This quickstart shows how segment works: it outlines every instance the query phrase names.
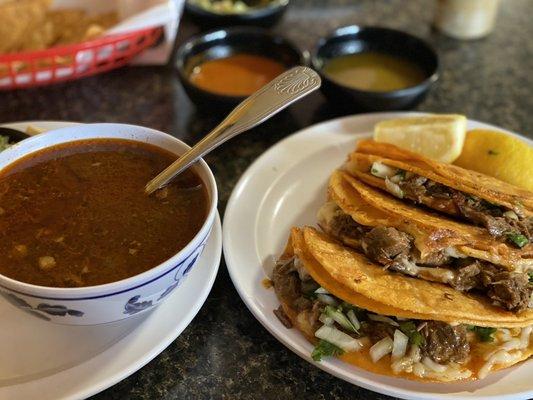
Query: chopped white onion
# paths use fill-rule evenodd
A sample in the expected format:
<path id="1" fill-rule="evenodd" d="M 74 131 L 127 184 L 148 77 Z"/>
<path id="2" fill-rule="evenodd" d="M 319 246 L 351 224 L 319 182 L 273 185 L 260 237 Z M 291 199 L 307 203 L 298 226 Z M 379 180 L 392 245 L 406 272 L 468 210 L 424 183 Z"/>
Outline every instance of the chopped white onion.
<path id="1" fill-rule="evenodd" d="M 404 198 L 404 194 L 400 186 L 394 183 L 387 178 L 385 178 L 385 184 L 387 191 L 396 197 L 400 198 Z"/>
<path id="2" fill-rule="evenodd" d="M 374 162 L 371 167 L 371 174 L 377 177 L 382 178 L 392 177 L 398 173 L 397 169 L 386 165 L 380 162 Z"/>
<path id="3" fill-rule="evenodd" d="M 347 352 L 352 352 L 359 351 L 362 347 L 361 343 L 357 339 L 353 338 L 349 335 L 333 327 L 324 325 L 315 332 L 315 336 L 320 339 L 324 340 L 330 343 L 335 345 L 343 350 Z"/>
<path id="4" fill-rule="evenodd" d="M 374 321 L 387 323 L 393 326 L 398 327 L 399 327 L 399 324 L 395 321 L 392 318 L 381 315 L 373 314 L 368 314 L 368 318 Z"/>
<path id="5" fill-rule="evenodd" d="M 517 215 L 514 211 L 509 210 L 509 211 L 504 212 L 503 215 L 504 216 L 511 219 L 518 220 L 519 220 L 518 216 Z"/>
<path id="6" fill-rule="evenodd" d="M 337 300 L 333 297 L 329 295 L 323 294 L 317 294 L 317 299 L 321 302 L 328 305 L 337 306 L 338 304 Z"/>
<path id="7" fill-rule="evenodd" d="M 347 316 L 351 323 L 352 323 L 356 330 L 359 330 L 361 326 L 361 325 L 358 319 L 353 310 L 349 310 L 347 313 Z"/>
<path id="8" fill-rule="evenodd" d="M 404 333 L 397 329 L 396 329 L 394 333 L 394 337 L 392 353 L 392 358 L 395 359 L 403 358 L 406 353 L 408 342 L 408 338 Z"/>
<path id="9" fill-rule="evenodd" d="M 376 343 L 370 348 L 369 353 L 371 358 L 374 363 L 381 359 L 384 356 L 392 352 L 393 344 L 393 340 L 388 336 Z"/>
<path id="10" fill-rule="evenodd" d="M 446 371 L 446 366 L 437 363 L 428 357 L 424 357 L 422 360 L 422 364 L 433 371 L 441 373 Z"/>
<path id="11" fill-rule="evenodd" d="M 391 177 L 390 178 L 390 179 L 392 182 L 397 184 L 398 183 L 404 179 L 404 176 L 401 174 L 399 173 Z"/>
<path id="12" fill-rule="evenodd" d="M 329 317 L 325 314 L 321 314 L 319 317 L 319 321 L 323 323 L 325 325 L 329 326 L 333 325 L 334 321 L 333 319 Z"/>
<path id="13" fill-rule="evenodd" d="M 314 291 L 314 293 L 319 294 L 330 294 L 327 290 L 322 287 L 320 287 Z"/>

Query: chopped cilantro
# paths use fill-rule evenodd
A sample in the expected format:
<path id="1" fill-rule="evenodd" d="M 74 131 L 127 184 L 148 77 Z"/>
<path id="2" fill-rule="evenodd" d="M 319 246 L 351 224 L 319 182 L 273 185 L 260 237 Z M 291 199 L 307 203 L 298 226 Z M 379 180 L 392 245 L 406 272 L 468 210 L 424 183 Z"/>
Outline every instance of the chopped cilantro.
<path id="1" fill-rule="evenodd" d="M 486 327 L 481 327 L 470 325 L 469 325 L 467 330 L 475 332 L 478 338 L 481 342 L 491 342 L 495 339 L 492 335 L 496 332 L 496 328 Z"/>
<path id="2" fill-rule="evenodd" d="M 495 150 L 489 149 L 487 153 L 490 155 L 498 155 L 499 153 L 499 152 Z"/>
<path id="3" fill-rule="evenodd" d="M 533 271 L 529 271 L 528 273 L 529 277 L 529 283 L 533 283 Z"/>
<path id="4" fill-rule="evenodd" d="M 367 311 L 363 309 L 343 301 L 340 307 L 343 312 L 346 312 L 350 310 L 353 310 L 355 314 L 359 319 L 364 317 L 365 316 L 366 316 Z"/>
<path id="5" fill-rule="evenodd" d="M 524 247 L 525 245 L 529 243 L 529 241 L 527 237 L 521 234 L 512 233 L 508 233 L 510 234 L 507 234 L 507 238 L 517 246 L 520 248 Z"/>
<path id="6" fill-rule="evenodd" d="M 418 331 L 414 322 L 410 321 L 400 322 L 400 330 L 406 335 L 407 335 L 411 344 L 419 346 L 425 343 L 425 339 L 423 335 Z"/>
<path id="7" fill-rule="evenodd" d="M 337 356 L 343 354 L 343 350 L 331 343 L 324 340 L 320 340 L 318 344 L 315 347 L 311 355 L 312 359 L 315 361 L 321 361 L 322 357 L 326 357 Z"/>

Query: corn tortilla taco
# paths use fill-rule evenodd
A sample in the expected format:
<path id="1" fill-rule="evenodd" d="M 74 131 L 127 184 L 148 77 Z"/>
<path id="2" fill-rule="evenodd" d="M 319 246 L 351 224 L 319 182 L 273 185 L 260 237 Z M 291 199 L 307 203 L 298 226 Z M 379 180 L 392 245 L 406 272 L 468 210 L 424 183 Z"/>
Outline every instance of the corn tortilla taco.
<path id="1" fill-rule="evenodd" d="M 492 304 L 517 313 L 531 310 L 533 289 L 530 280 L 529 272 L 533 269 L 533 254 L 497 241 L 483 229 L 448 219 L 439 215 L 402 202 L 362 182 L 342 171 L 335 171 L 330 178 L 328 193 L 329 200 L 318 212 L 318 223 L 324 231 L 346 245 L 355 249 L 386 269 L 425 280 L 444 283 L 459 291 L 475 293 L 488 299 Z"/>
<path id="2" fill-rule="evenodd" d="M 376 373 L 412 379 L 445 382 L 467 379 L 482 379 L 491 371 L 506 368 L 530 357 L 533 352 L 533 344 L 530 339 L 533 327 L 533 316 L 526 319 L 494 307 L 480 299 L 475 299 L 440 284 L 390 273 L 354 251 L 346 248 L 313 228 L 295 229 L 291 233 L 286 249 L 274 268 L 272 281 L 281 306 L 275 313 L 287 328 L 296 327 L 315 347 L 311 356 L 318 361 L 324 357 L 336 356 L 347 362 Z"/>
<path id="3" fill-rule="evenodd" d="M 511 244 L 518 248 L 533 246 L 533 193 L 524 189 L 513 186 L 494 178 L 449 164 L 440 163 L 422 156 L 386 143 L 379 143 L 372 140 L 363 140 L 358 143 L 355 152 L 351 153 L 345 167 L 348 172 L 369 185 L 379 188 L 405 201 L 430 208 L 440 213 L 449 215 L 473 225 L 482 227 L 490 234 L 497 239 Z"/>

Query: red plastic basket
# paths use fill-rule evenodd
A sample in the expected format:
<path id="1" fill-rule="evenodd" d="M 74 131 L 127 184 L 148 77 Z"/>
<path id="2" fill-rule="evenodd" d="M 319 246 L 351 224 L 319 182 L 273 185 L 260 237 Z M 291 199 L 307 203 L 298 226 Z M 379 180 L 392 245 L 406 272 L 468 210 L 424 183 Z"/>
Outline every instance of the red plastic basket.
<path id="1" fill-rule="evenodd" d="M 159 38 L 162 32 L 162 28 L 150 28 L 121 34 L 109 35 L 92 40 L 76 44 L 56 47 L 44 50 L 0 55 L 0 90 L 7 90 L 40 86 L 77 79 L 118 68 L 126 64 L 135 56 L 155 43 Z"/>

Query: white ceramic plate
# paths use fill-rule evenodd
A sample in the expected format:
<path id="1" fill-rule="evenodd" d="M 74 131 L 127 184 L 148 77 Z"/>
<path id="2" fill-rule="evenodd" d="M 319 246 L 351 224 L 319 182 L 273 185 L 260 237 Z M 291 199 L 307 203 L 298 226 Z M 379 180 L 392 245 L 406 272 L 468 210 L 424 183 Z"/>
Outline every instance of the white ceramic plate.
<path id="1" fill-rule="evenodd" d="M 501 372 L 492 374 L 482 381 L 453 384 L 439 384 L 423 383 L 373 374 L 335 359 L 331 359 L 317 363 L 310 358 L 312 347 L 295 329 L 286 329 L 271 312 L 280 305 L 273 290 L 264 288 L 262 281 L 271 271 L 274 259 L 283 250 L 291 226 L 316 225 L 316 212 L 326 199 L 326 187 L 329 176 L 334 169 L 342 164 L 358 139 L 369 136 L 376 122 L 386 119 L 415 114 L 401 113 L 374 113 L 342 118 L 315 125 L 289 137 L 275 145 L 254 162 L 241 178 L 233 192 L 226 209 L 223 232 L 224 254 L 230 275 L 241 297 L 255 317 L 282 343 L 301 357 L 333 375 L 352 383 L 377 392 L 404 398 L 423 399 L 480 398 L 515 399 L 533 397 L 533 386 L 530 379 L 533 374 L 533 361 L 528 362 Z M 467 128 L 496 128 L 487 124 L 469 120 Z"/>
<path id="2" fill-rule="evenodd" d="M 197 314 L 212 288 L 219 266 L 222 246 L 221 219 L 217 216 L 205 249 L 198 263 L 177 291 L 151 313 L 130 318 L 118 323 L 96 326 L 71 326 L 57 325 L 37 319 L 17 309 L 0 297 L 0 400 L 23 399 L 81 399 L 95 394 L 111 386 L 135 372 L 154 358 L 179 336 Z M 38 122 L 31 123 L 44 129 L 54 129 L 66 126 L 66 122 Z M 3 125 L 24 129 L 28 123 Z"/>

